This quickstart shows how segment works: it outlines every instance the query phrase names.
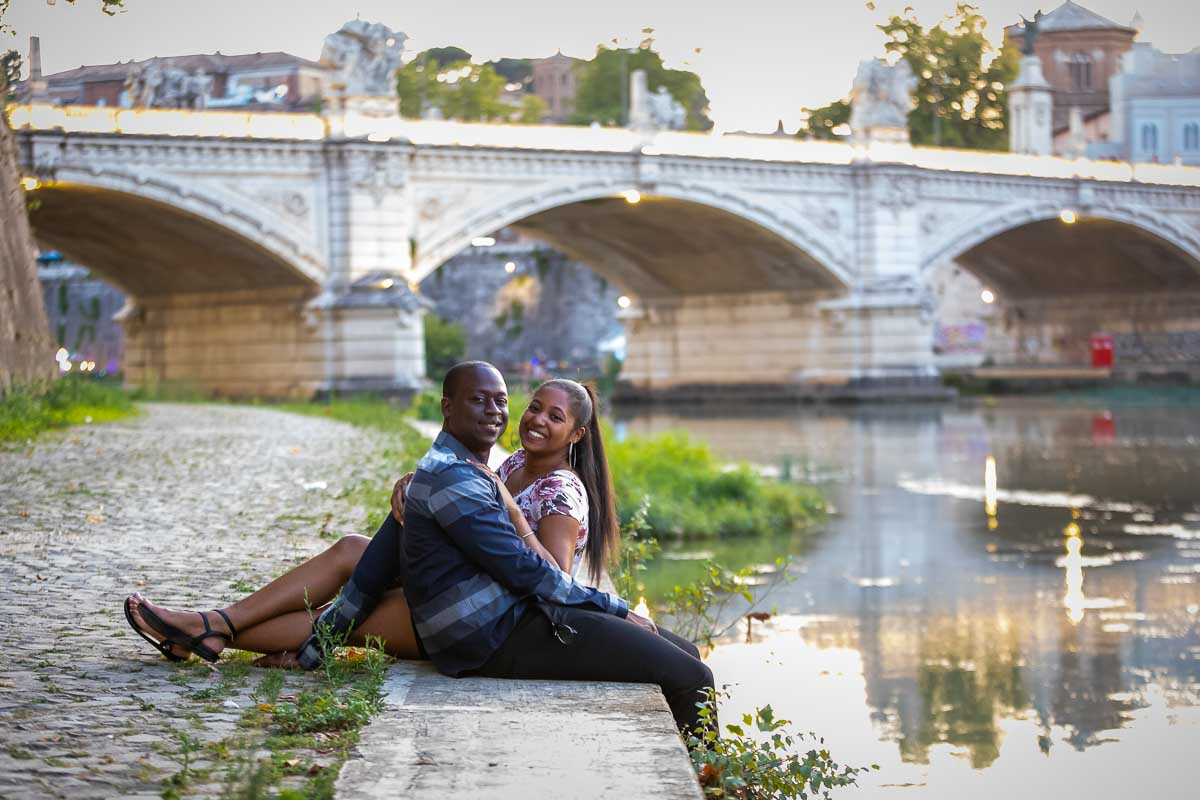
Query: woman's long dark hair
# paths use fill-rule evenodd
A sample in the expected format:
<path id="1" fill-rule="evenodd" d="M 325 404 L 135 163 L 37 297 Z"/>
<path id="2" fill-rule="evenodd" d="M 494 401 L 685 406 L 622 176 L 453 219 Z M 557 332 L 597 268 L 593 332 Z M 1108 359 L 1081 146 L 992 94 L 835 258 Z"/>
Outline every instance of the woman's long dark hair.
<path id="1" fill-rule="evenodd" d="M 570 411 L 577 427 L 585 428 L 584 436 L 574 445 L 574 456 L 571 463 L 584 486 L 588 501 L 588 536 L 585 551 L 589 566 L 589 576 L 594 583 L 599 581 L 609 560 L 616 553 L 619 542 L 619 528 L 615 506 L 614 494 L 598 420 L 598 402 L 594 386 L 567 379 L 551 379 L 537 388 L 552 387 L 565 391 L 571 402 Z"/>

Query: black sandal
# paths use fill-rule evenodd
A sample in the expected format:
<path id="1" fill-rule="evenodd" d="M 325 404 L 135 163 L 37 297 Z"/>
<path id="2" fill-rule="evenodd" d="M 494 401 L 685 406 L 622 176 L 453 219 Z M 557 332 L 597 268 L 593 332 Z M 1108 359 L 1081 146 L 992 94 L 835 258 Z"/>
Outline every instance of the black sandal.
<path id="1" fill-rule="evenodd" d="M 206 612 L 194 612 L 201 616 L 205 629 L 204 633 L 192 636 L 164 621 L 148 608 L 144 606 L 140 609 L 141 615 L 148 625 L 163 637 L 162 641 L 155 640 L 137 625 L 132 615 L 131 606 L 132 596 L 125 599 L 125 615 L 130 626 L 143 638 L 150 643 L 171 662 L 187 660 L 171 652 L 170 645 L 177 645 L 200 657 L 210 663 L 215 663 L 220 655 L 203 643 L 204 638 L 219 637 L 231 645 L 238 632 L 228 616 L 222 609 L 214 609 L 221 616 L 229 628 L 230 634 L 212 630 Z"/>

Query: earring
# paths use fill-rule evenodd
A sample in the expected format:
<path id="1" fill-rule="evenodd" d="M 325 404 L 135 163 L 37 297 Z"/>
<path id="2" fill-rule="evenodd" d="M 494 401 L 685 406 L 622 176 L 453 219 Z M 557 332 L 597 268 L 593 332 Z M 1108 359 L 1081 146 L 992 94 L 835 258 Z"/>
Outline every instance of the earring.
<path id="1" fill-rule="evenodd" d="M 568 463 L 573 467 L 575 466 L 573 452 L 574 442 L 570 442 L 569 445 Z"/>

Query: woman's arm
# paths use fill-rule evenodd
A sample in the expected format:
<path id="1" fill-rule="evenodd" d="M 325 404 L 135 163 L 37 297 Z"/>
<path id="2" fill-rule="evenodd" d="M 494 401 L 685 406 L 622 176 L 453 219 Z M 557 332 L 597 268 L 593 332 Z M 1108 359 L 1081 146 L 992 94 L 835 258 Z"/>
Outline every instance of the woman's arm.
<path id="1" fill-rule="evenodd" d="M 573 566 L 575 548 L 580 529 L 580 522 L 572 516 L 561 514 L 549 514 L 539 519 L 535 537 L 529 541 L 538 541 L 540 546 L 552 554 L 554 562 L 558 564 L 563 571 L 570 572 Z"/>
<path id="2" fill-rule="evenodd" d="M 561 571 L 569 573 L 573 560 L 573 549 L 567 549 L 565 559 L 561 560 L 554 554 L 562 552 L 558 549 L 550 550 L 544 544 L 542 529 L 545 525 L 545 519 L 540 523 L 538 531 L 534 532 L 502 479 L 486 466 L 476 462 L 470 462 L 479 469 L 497 485 L 502 500 L 508 513 L 511 522 L 519 537 L 536 553 Z M 576 533 L 578 530 L 578 523 L 576 523 Z M 568 565 L 565 569 L 562 564 Z"/>

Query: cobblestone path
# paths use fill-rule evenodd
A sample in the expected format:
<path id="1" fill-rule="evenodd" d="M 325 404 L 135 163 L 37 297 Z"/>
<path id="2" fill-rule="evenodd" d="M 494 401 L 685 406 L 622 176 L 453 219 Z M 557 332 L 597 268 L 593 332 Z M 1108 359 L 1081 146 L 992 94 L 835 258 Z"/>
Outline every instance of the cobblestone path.
<path id="1" fill-rule="evenodd" d="M 342 423 L 251 407 L 151 404 L 132 420 L 50 434 L 19 450 L 0 451 L 0 797 L 159 797 L 181 767 L 181 740 L 215 744 L 234 733 L 263 670 L 242 670 L 238 681 L 229 670 L 170 665 L 128 629 L 120 606 L 125 595 L 137 590 L 168 605 L 206 609 L 229 602 L 323 548 L 343 533 L 360 532 L 363 513 L 337 496 L 341 488 L 363 478 L 375 444 L 370 435 Z M 221 771 L 213 767 L 186 788 L 187 796 L 220 795 Z M 194 768 L 217 755 L 203 750 L 191 757 Z M 288 687 L 310 677 L 292 675 Z M 208 688 L 210 705 L 198 704 Z"/>

